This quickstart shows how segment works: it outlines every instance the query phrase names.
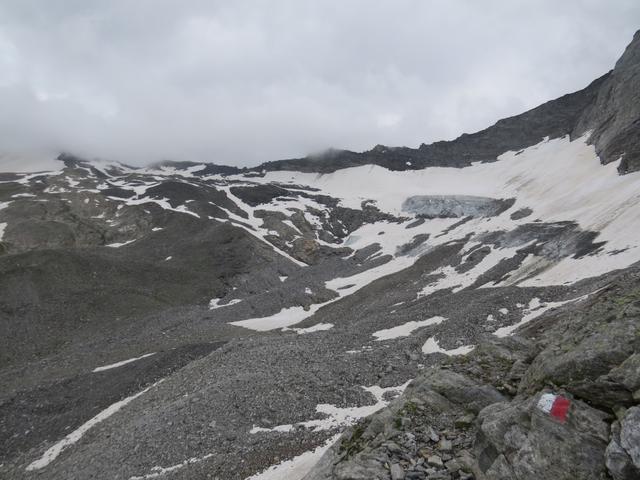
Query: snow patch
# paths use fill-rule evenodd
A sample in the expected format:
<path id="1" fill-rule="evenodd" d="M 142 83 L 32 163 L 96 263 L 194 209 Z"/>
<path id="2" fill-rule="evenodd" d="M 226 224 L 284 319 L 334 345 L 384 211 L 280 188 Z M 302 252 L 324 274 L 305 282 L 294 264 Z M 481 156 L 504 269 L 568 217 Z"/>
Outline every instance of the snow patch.
<path id="1" fill-rule="evenodd" d="M 570 303 L 580 302 L 600 290 L 595 291 L 579 297 L 563 301 L 543 303 L 536 297 L 531 300 L 528 306 L 524 311 L 521 320 L 515 324 L 497 329 L 493 334 L 500 338 L 512 335 L 517 328 L 540 316 L 548 311 Z"/>
<path id="2" fill-rule="evenodd" d="M 238 303 L 242 302 L 242 299 L 233 299 L 228 302 L 228 303 L 221 305 L 219 305 L 219 301 L 223 299 L 221 298 L 215 298 L 209 301 L 209 309 L 223 308 L 226 307 L 234 305 Z"/>
<path id="3" fill-rule="evenodd" d="M 411 381 L 411 380 L 399 386 L 383 388 L 377 385 L 364 387 L 361 388 L 373 395 L 376 402 L 372 405 L 357 407 L 340 407 L 330 404 L 320 404 L 316 406 L 316 412 L 320 414 L 324 414 L 326 418 L 310 420 L 293 425 L 293 424 L 282 425 L 271 428 L 263 428 L 255 426 L 250 430 L 251 434 L 270 432 L 289 432 L 298 427 L 306 428 L 316 431 L 328 430 L 334 428 L 347 426 L 351 425 L 361 418 L 367 417 L 388 405 L 389 401 L 384 398 L 387 393 L 395 393 L 399 395 L 403 392 Z"/>
<path id="4" fill-rule="evenodd" d="M 442 321 L 447 320 L 443 317 L 435 316 L 428 319 L 420 321 L 411 321 L 398 326 L 387 329 L 380 330 L 373 333 L 372 336 L 376 337 L 376 341 L 382 341 L 409 336 L 414 331 L 423 327 L 440 324 Z"/>
<path id="5" fill-rule="evenodd" d="M 471 352 L 475 347 L 474 345 L 461 346 L 451 350 L 447 350 L 440 348 L 438 341 L 434 337 L 430 337 L 425 343 L 422 348 L 422 352 L 425 354 L 442 353 L 449 356 L 465 355 Z"/>
<path id="6" fill-rule="evenodd" d="M 255 318 L 233 322 L 229 322 L 232 325 L 238 326 L 257 331 L 268 331 L 280 328 L 284 328 L 299 323 L 312 315 L 321 307 L 331 302 L 311 305 L 307 311 L 300 306 L 285 308 L 279 312 L 270 316 Z"/>
<path id="7" fill-rule="evenodd" d="M 105 245 L 106 247 L 115 248 L 119 248 L 126 245 L 130 244 L 136 241 L 137 239 L 127 241 L 118 243 L 113 243 Z"/>
<path id="8" fill-rule="evenodd" d="M 156 354 L 156 352 L 152 352 L 154 353 L 149 353 L 141 356 L 129 359 L 112 364 L 104 366 L 98 367 L 92 370 L 92 372 L 99 372 L 119 367 L 136 361 L 145 358 L 149 357 Z"/>
<path id="9" fill-rule="evenodd" d="M 315 449 L 303 453 L 289 460 L 284 461 L 276 465 L 270 467 L 264 471 L 247 478 L 246 480 L 300 480 L 304 478 L 307 473 L 311 470 L 326 451 L 340 438 L 341 434 L 336 434 L 323 444 Z"/>
<path id="10" fill-rule="evenodd" d="M 63 439 L 51 447 L 43 454 L 41 458 L 33 462 L 26 467 L 26 471 L 30 471 L 39 470 L 45 467 L 55 460 L 60 454 L 65 449 L 79 441 L 85 433 L 97 424 L 107 419 L 117 412 L 129 403 L 150 390 L 159 384 L 164 380 L 160 380 L 152 385 L 137 393 L 113 404 L 99 413 L 88 421 L 72 432 Z"/>

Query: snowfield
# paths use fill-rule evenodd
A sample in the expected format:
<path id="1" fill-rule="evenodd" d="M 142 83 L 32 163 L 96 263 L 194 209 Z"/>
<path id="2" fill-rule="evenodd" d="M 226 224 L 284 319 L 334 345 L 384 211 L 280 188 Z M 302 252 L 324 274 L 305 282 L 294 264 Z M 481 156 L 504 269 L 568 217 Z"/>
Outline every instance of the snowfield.
<path id="1" fill-rule="evenodd" d="M 374 200 L 377 207 L 386 212 L 399 216 L 406 215 L 401 207 L 407 198 L 416 195 L 468 195 L 500 199 L 515 198 L 515 204 L 506 212 L 499 216 L 486 219 L 477 219 L 462 227 L 469 231 L 477 231 L 477 227 L 484 226 L 484 230 L 511 229 L 517 224 L 536 219 L 547 222 L 574 221 L 584 230 L 599 232 L 597 240 L 608 242 L 602 252 L 577 259 L 567 258 L 522 283 L 521 286 L 539 286 L 572 283 L 581 279 L 602 274 L 613 269 L 626 267 L 640 259 L 640 248 L 636 243 L 637 227 L 640 223 L 640 191 L 637 187 L 640 171 L 622 176 L 617 173 L 618 162 L 602 165 L 586 135 L 571 142 L 568 137 L 543 141 L 519 152 L 505 152 L 496 162 L 475 164 L 465 168 L 434 167 L 421 170 L 391 171 L 379 166 L 364 166 L 345 169 L 327 174 L 317 174 L 286 171 L 268 172 L 262 177 L 252 178 L 255 182 L 306 185 L 319 189 L 323 193 L 340 199 L 343 206 L 359 209 L 364 200 Z M 429 220 L 426 224 L 436 224 L 428 227 L 412 229 L 406 236 L 408 241 L 414 234 L 433 232 L 453 223 L 451 219 L 445 221 Z M 529 208 L 534 211 L 527 220 L 512 221 L 508 215 L 522 208 Z M 368 225 L 360 232 L 354 232 L 345 244 L 368 237 L 376 227 Z M 399 245 L 399 237 L 405 229 L 399 226 L 387 237 L 395 236 L 393 245 Z M 541 258 L 530 258 L 524 268 L 529 268 Z"/>

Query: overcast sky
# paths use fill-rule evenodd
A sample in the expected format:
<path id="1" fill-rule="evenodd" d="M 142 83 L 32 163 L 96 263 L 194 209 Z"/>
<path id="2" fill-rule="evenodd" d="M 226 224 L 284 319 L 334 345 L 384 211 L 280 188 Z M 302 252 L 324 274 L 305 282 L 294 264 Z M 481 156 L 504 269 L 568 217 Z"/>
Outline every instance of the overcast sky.
<path id="1" fill-rule="evenodd" d="M 501 118 L 521 112 L 547 100 L 580 89 L 611 68 L 640 25 L 639 0 L 501 0 L 396 0 L 390 1 L 352 0 L 205 1 L 191 0 L 0 0 L 0 151 L 27 155 L 35 151 L 63 151 L 139 164 L 162 159 L 206 161 L 236 165 L 253 165 L 268 160 L 300 156 L 330 147 L 365 150 L 377 144 L 416 146 L 484 128 Z"/>

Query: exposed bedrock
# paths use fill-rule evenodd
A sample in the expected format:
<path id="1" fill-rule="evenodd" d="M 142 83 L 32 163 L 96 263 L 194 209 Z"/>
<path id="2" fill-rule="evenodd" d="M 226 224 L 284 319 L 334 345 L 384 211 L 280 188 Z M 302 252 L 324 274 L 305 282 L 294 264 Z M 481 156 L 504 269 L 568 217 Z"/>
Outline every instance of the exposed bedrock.
<path id="1" fill-rule="evenodd" d="M 595 144 L 595 148 L 603 163 L 608 163 L 620 160 L 619 169 L 620 173 L 627 173 L 640 170 L 640 31 L 638 31 L 620 59 L 602 84 L 594 101 L 584 112 L 576 127 L 574 135 L 580 135 L 588 131 L 592 132 L 589 141 Z"/>
<path id="2" fill-rule="evenodd" d="M 460 195 L 421 195 L 407 198 L 403 203 L 402 207 L 403 211 L 427 218 L 448 218 L 471 217 L 485 217 L 498 215 L 512 206 L 515 201 L 514 199 L 495 199 L 487 197 Z"/>
<path id="3" fill-rule="evenodd" d="M 598 291 L 582 304 L 541 317 L 525 325 L 515 336 L 482 341 L 471 354 L 451 358 L 424 370 L 392 404 L 348 430 L 328 451 L 304 480 L 407 479 L 549 480 L 598 480 L 602 479 L 633 480 L 640 478 L 640 321 L 640 272 L 637 267 L 620 275 L 607 287 Z"/>

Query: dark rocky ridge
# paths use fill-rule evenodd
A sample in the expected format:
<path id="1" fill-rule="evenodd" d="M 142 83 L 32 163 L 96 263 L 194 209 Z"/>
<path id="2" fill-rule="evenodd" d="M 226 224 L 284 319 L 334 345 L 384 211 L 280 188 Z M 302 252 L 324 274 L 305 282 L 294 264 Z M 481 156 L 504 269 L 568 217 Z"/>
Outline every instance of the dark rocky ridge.
<path id="1" fill-rule="evenodd" d="M 323 153 L 300 158 L 267 161 L 256 167 L 243 168 L 207 163 L 204 169 L 196 173 L 201 176 L 216 174 L 227 175 L 242 173 L 260 175 L 264 171 L 278 171 L 287 170 L 318 173 L 329 173 L 345 168 L 367 165 L 377 165 L 393 170 L 412 170 L 430 167 L 464 167 L 476 162 L 491 162 L 506 151 L 517 151 L 539 143 L 544 137 L 557 138 L 567 135 L 576 137 L 592 131 L 590 141 L 595 144 L 597 152 L 604 164 L 622 159 L 619 170 L 622 174 L 640 170 L 640 54 L 640 31 L 638 31 L 613 69 L 594 81 L 584 89 L 559 97 L 521 114 L 500 120 L 490 127 L 471 134 L 465 133 L 453 140 L 422 144 L 417 148 L 378 145 L 369 151 L 359 152 L 336 149 L 330 149 Z M 162 161 L 152 166 L 185 169 L 201 164 L 185 161 Z M 69 160 L 74 159 L 73 155 L 64 154 L 60 157 Z"/>
<path id="2" fill-rule="evenodd" d="M 494 125 L 484 130 L 470 134 L 464 134 L 452 141 L 442 141 L 429 144 L 423 144 L 418 148 L 377 146 L 370 151 L 359 153 L 349 151 L 335 150 L 314 157 L 268 162 L 261 165 L 255 170 L 292 170 L 306 172 L 328 173 L 344 168 L 372 164 L 377 165 L 393 170 L 404 170 L 421 169 L 428 167 L 465 167 L 474 162 L 494 161 L 501 154 L 507 151 L 516 151 L 533 145 L 539 142 L 545 137 L 558 138 L 572 133 L 585 109 L 594 102 L 603 83 L 610 74 L 606 74 L 592 83 L 585 89 L 548 102 L 520 115 L 500 120 Z"/>
<path id="3" fill-rule="evenodd" d="M 454 140 L 423 144 L 418 148 L 377 146 L 369 151 L 359 153 L 341 150 L 331 150 L 323 155 L 264 163 L 257 170 L 294 170 L 308 172 L 330 173 L 339 169 L 369 164 L 379 165 L 394 170 L 407 170 L 438 166 L 463 167 L 478 161 L 482 162 L 493 161 L 501 154 L 507 151 L 516 151 L 536 144 L 545 137 L 556 138 L 569 134 L 575 137 L 590 131 L 594 132 L 591 138 L 603 163 L 609 163 L 621 159 L 620 174 L 640 170 L 640 31 L 638 31 L 613 70 L 594 81 L 584 89 L 545 103 L 522 114 L 500 120 L 487 129 L 471 134 L 464 134 Z"/>
<path id="4" fill-rule="evenodd" d="M 640 170 L 640 31 L 638 31 L 613 69 L 606 77 L 599 88 L 595 101 L 586 108 L 577 125 L 574 134 L 580 135 L 587 131 L 593 131 L 590 141 L 595 144 L 597 152 L 604 164 L 623 158 L 618 170 L 622 173 Z"/>

